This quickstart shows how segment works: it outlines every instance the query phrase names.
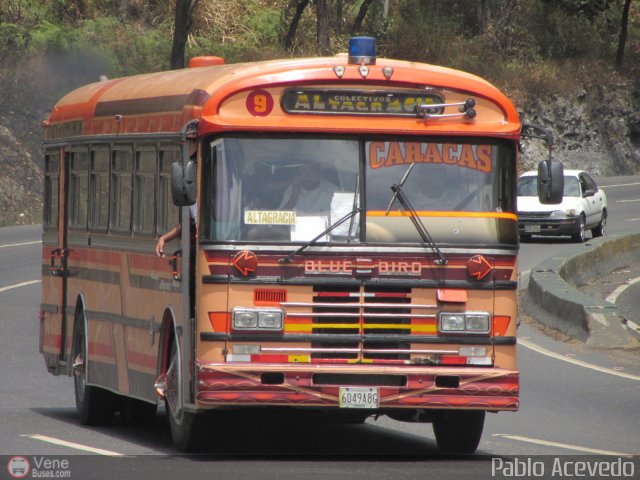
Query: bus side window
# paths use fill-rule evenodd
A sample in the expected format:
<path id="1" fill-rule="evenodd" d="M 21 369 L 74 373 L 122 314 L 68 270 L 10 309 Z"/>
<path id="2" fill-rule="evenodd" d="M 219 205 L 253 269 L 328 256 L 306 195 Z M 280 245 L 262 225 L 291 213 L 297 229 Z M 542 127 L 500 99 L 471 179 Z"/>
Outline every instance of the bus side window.
<path id="1" fill-rule="evenodd" d="M 161 146 L 159 153 L 159 174 L 156 218 L 157 230 L 157 234 L 161 235 L 168 231 L 179 223 L 179 213 L 180 209 L 174 205 L 171 196 L 170 178 L 171 166 L 172 163 L 181 159 L 181 152 L 179 146 Z"/>
<path id="2" fill-rule="evenodd" d="M 69 227 L 76 230 L 86 230 L 87 226 L 88 196 L 88 154 L 87 150 L 72 150 L 69 155 L 69 218 Z"/>
<path id="3" fill-rule="evenodd" d="M 89 220 L 89 227 L 91 231 L 98 232 L 106 232 L 108 225 L 109 203 L 109 151 L 105 148 L 96 148 L 91 150 L 90 177 L 90 197 Z"/>
<path id="4" fill-rule="evenodd" d="M 154 147 L 146 147 L 143 149 L 139 149 L 136 153 L 134 191 L 134 232 L 144 234 L 153 234 L 155 223 L 154 213 L 155 203 L 155 182 L 156 160 L 156 152 Z"/>
<path id="5" fill-rule="evenodd" d="M 59 151 L 55 150 L 45 154 L 45 164 L 44 207 L 43 224 L 45 229 L 55 229 L 58 227 L 59 213 L 59 185 L 60 163 L 60 155 Z"/>
<path id="6" fill-rule="evenodd" d="M 110 227 L 112 231 L 125 233 L 130 231 L 131 227 L 132 183 L 132 153 L 130 149 L 121 147 L 113 150 L 112 154 L 111 209 Z"/>

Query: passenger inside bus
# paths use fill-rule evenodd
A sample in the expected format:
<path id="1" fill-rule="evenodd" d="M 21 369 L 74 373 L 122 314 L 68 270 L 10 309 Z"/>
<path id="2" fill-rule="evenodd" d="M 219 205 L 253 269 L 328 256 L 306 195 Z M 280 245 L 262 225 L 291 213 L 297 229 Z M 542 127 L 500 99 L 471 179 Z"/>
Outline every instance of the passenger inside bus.
<path id="1" fill-rule="evenodd" d="M 182 226 L 180 222 L 170 230 L 160 236 L 156 244 L 155 251 L 156 255 L 162 258 L 165 256 L 164 251 L 165 244 L 175 239 L 179 239 L 182 232 Z M 195 204 L 189 207 L 190 219 L 190 223 L 192 232 L 192 241 L 195 236 L 197 213 L 197 202 Z M 195 162 L 197 159 L 197 144 L 192 142 L 189 145 L 190 159 Z"/>
<path id="2" fill-rule="evenodd" d="M 164 234 L 160 236 L 156 244 L 155 251 L 156 255 L 162 258 L 165 257 L 164 248 L 165 244 L 175 239 L 179 238 L 182 232 L 182 227 L 181 223 L 179 223 Z M 197 203 L 189 207 L 190 219 L 191 226 L 194 231 L 195 229 L 195 223 L 197 216 Z"/>

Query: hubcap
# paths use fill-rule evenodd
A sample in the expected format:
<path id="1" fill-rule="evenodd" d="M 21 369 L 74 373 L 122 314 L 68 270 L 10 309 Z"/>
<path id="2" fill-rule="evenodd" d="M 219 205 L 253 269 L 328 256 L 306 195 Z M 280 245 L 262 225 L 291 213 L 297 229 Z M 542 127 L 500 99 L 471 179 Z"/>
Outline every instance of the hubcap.
<path id="1" fill-rule="evenodd" d="M 76 395 L 80 403 L 82 403 L 84 398 L 85 388 L 85 370 L 84 357 L 83 353 L 79 353 L 75 358 L 73 365 L 74 382 L 75 386 Z"/>
<path id="2" fill-rule="evenodd" d="M 165 378 L 165 389 L 164 391 L 167 402 L 169 408 L 172 412 L 176 412 L 178 404 L 178 387 L 179 389 L 178 380 L 178 367 L 175 355 L 174 356 L 168 369 Z"/>

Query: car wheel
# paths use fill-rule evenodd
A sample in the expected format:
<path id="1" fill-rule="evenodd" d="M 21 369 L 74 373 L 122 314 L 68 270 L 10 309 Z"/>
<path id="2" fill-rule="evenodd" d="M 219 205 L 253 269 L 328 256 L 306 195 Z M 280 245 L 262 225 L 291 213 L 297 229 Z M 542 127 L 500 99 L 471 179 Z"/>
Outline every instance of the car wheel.
<path id="1" fill-rule="evenodd" d="M 607 213 L 605 209 L 602 212 L 602 217 L 600 222 L 597 226 L 597 227 L 591 230 L 594 238 L 597 237 L 605 236 L 606 232 Z"/>
<path id="2" fill-rule="evenodd" d="M 573 240 L 580 243 L 584 243 L 585 239 L 586 231 L 586 222 L 584 214 L 581 214 L 579 220 L 577 228 L 575 232 L 572 236 Z"/>

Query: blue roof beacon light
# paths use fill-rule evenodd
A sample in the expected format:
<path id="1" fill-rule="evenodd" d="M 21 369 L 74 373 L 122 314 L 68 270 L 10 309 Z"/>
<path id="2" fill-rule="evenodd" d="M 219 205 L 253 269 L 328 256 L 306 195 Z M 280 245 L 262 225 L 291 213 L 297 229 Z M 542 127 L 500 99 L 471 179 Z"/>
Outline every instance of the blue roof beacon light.
<path id="1" fill-rule="evenodd" d="M 367 65 L 375 65 L 376 61 L 376 38 L 359 36 L 360 37 L 353 37 L 349 39 L 348 50 L 348 64 Z"/>

